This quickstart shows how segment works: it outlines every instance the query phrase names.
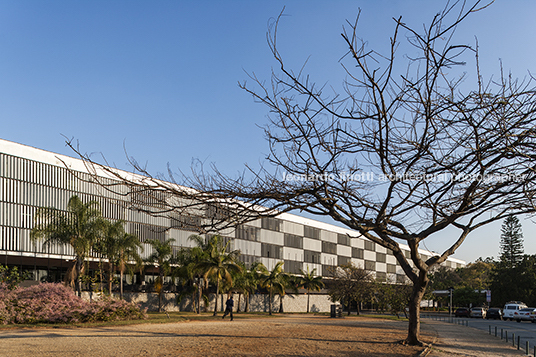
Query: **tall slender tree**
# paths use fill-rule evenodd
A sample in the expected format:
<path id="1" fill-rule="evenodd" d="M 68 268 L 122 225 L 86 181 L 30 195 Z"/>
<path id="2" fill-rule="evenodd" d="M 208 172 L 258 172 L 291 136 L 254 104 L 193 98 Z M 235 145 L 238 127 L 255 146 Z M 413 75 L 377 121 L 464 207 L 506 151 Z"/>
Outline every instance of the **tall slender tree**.
<path id="1" fill-rule="evenodd" d="M 123 296 L 124 274 L 128 267 L 131 268 L 136 266 L 138 267 L 142 265 L 142 259 L 139 253 L 144 251 L 144 249 L 137 236 L 124 231 L 124 222 L 122 222 L 121 228 L 115 237 L 115 241 L 114 243 L 116 247 L 114 257 L 116 266 L 119 268 L 120 276 L 120 297 L 122 300 Z"/>
<path id="2" fill-rule="evenodd" d="M 224 279 L 227 283 L 232 284 L 232 277 L 231 272 L 234 271 L 236 272 L 241 271 L 241 267 L 237 264 L 237 260 L 240 253 L 238 250 L 228 251 L 230 240 L 225 245 L 221 236 L 215 235 L 210 238 L 208 247 L 209 251 L 204 261 L 199 262 L 198 267 L 204 271 L 204 279 L 210 279 L 216 286 L 216 296 L 213 316 L 216 316 L 218 309 L 218 300 L 220 289 L 220 284 Z"/>
<path id="3" fill-rule="evenodd" d="M 516 216 L 509 216 L 503 222 L 501 230 L 500 253 L 500 261 L 508 268 L 516 267 L 523 259 L 524 250 L 523 243 L 523 236 L 521 223 Z"/>
<path id="4" fill-rule="evenodd" d="M 81 296 L 81 282 L 82 268 L 87 257 L 90 253 L 96 241 L 101 237 L 105 223 L 103 219 L 99 203 L 96 201 L 91 201 L 84 203 L 76 194 L 69 199 L 66 210 L 62 210 L 50 207 L 46 207 L 38 209 L 34 218 L 34 227 L 31 232 L 30 236 L 32 240 L 36 241 L 43 240 L 44 245 L 60 244 L 69 245 L 73 248 L 76 256 L 75 267 L 75 271 L 76 289 L 78 296 Z"/>
<path id="5" fill-rule="evenodd" d="M 188 255 L 188 264 L 181 269 L 186 269 L 192 277 L 194 284 L 197 289 L 197 306 L 196 311 L 199 315 L 201 311 L 201 301 L 203 298 L 203 288 L 208 286 L 208 282 L 204 276 L 205 271 L 203 271 L 204 267 L 200 262 L 205 262 L 208 258 L 209 253 L 211 249 L 210 240 L 207 241 L 204 237 L 197 235 L 191 235 L 188 239 L 196 244 L 196 247 L 190 248 Z M 208 304 L 208 302 L 205 306 L 205 310 Z"/>
<path id="6" fill-rule="evenodd" d="M 233 287 L 236 292 L 238 292 L 237 311 L 240 313 L 242 296 L 247 300 L 247 292 L 251 285 L 251 281 L 249 278 L 249 271 L 244 263 L 239 261 L 238 264 L 242 267 L 241 272 L 235 273 L 233 275 Z"/>
<path id="7" fill-rule="evenodd" d="M 509 215 L 503 222 L 501 229 L 500 251 L 499 260 L 493 267 L 490 276 L 490 286 L 492 293 L 492 303 L 496 305 L 501 305 L 510 300 L 523 300 L 528 303 L 526 292 L 527 285 L 526 278 L 530 271 L 525 264 L 530 260 L 524 259 L 523 239 L 522 228 L 518 218 L 513 215 Z"/>
<path id="8" fill-rule="evenodd" d="M 193 309 L 198 315 L 201 311 L 201 302 L 203 294 L 203 289 L 204 283 L 203 274 L 198 265 L 200 261 L 205 261 L 207 253 L 203 250 L 204 242 L 201 236 L 192 236 L 188 238 L 199 244 L 196 247 L 182 248 L 175 257 L 178 265 L 173 274 L 180 279 L 182 285 L 186 287 L 181 294 L 192 294 Z"/>
<path id="9" fill-rule="evenodd" d="M 301 271 L 302 276 L 298 278 L 299 287 L 303 288 L 307 290 L 307 313 L 311 312 L 310 311 L 310 291 L 320 291 L 324 286 L 322 279 L 323 278 L 319 276 L 315 276 L 316 268 L 309 272 L 309 267 L 308 265 L 306 271 L 302 270 Z"/>
<path id="10" fill-rule="evenodd" d="M 172 239 L 169 239 L 162 241 L 156 239 L 154 240 L 149 240 L 148 243 L 153 247 L 153 253 L 148 257 L 147 261 L 154 264 L 158 267 L 158 271 L 159 275 L 155 283 L 155 289 L 158 294 L 159 300 L 159 312 L 162 312 L 162 296 L 163 292 L 164 278 L 169 273 L 171 268 L 170 263 L 173 253 L 171 244 L 176 240 Z"/>
<path id="11" fill-rule="evenodd" d="M 258 290 L 263 274 L 267 271 L 266 267 L 261 263 L 255 260 L 247 272 L 247 278 L 249 282 L 245 294 L 247 293 L 247 297 L 246 301 L 245 312 L 249 312 L 249 306 L 251 294 Z"/>
<path id="12" fill-rule="evenodd" d="M 269 294 L 269 314 L 272 315 L 272 302 L 274 293 L 279 293 L 281 297 L 284 295 L 286 284 L 286 280 L 285 282 L 286 275 L 283 268 L 285 262 L 281 261 L 275 265 L 270 272 L 265 266 L 263 270 L 260 266 L 262 273 L 260 280 L 260 285 L 268 290 Z"/>
<path id="13" fill-rule="evenodd" d="M 117 238 L 124 230 L 122 224 L 124 223 L 120 221 L 113 222 L 109 221 L 105 221 L 103 227 L 103 232 L 102 236 L 94 245 L 94 250 L 103 258 L 108 261 L 108 293 L 112 295 L 113 281 L 116 264 L 117 247 Z"/>

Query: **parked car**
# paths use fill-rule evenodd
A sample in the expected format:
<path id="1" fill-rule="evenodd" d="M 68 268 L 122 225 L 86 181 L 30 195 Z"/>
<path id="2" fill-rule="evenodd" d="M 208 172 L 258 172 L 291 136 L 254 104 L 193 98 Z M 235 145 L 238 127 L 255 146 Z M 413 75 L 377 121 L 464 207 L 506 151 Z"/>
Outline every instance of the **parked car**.
<path id="1" fill-rule="evenodd" d="M 517 322 L 526 321 L 531 321 L 533 315 L 531 314 L 535 313 L 536 309 L 536 308 L 531 307 L 527 307 L 529 308 L 524 308 L 514 312 L 514 318 Z"/>
<path id="2" fill-rule="evenodd" d="M 535 323 L 536 321 L 536 311 L 532 311 L 530 314 L 530 318 L 532 323 Z"/>
<path id="3" fill-rule="evenodd" d="M 512 301 L 506 303 L 503 309 L 503 319 L 506 320 L 508 319 L 513 320 L 515 319 L 514 314 L 515 312 L 521 310 L 519 309 L 527 308 L 528 306 L 522 302 L 518 301 Z"/>
<path id="4" fill-rule="evenodd" d="M 483 318 L 485 318 L 486 314 L 486 309 L 482 307 L 473 307 L 475 308 L 471 308 L 470 315 L 470 317 Z"/>
<path id="5" fill-rule="evenodd" d="M 457 308 L 455 312 L 455 317 L 470 317 L 470 309 L 465 307 L 460 307 L 462 308 Z"/>
<path id="6" fill-rule="evenodd" d="M 497 319 L 502 320 L 502 316 L 503 314 L 501 309 L 499 308 L 489 308 L 486 312 L 486 319 Z M 535 315 L 535 320 L 536 318 L 536 313 Z"/>

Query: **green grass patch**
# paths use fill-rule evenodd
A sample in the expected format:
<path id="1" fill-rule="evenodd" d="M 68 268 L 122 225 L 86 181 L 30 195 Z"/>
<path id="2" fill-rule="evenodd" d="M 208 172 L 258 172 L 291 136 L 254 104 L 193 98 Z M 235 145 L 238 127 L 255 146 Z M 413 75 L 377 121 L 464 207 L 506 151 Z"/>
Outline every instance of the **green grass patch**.
<path id="1" fill-rule="evenodd" d="M 0 325 L 0 330 L 10 329 L 39 328 L 88 328 L 114 326 L 123 326 L 143 324 L 152 324 L 181 323 L 191 321 L 214 321 L 222 318 L 224 312 L 220 312 L 214 317 L 212 312 L 197 314 L 193 312 L 147 312 L 148 318 L 141 320 L 108 321 L 104 322 L 80 323 L 56 323 L 16 324 Z M 263 318 L 279 318 L 285 314 L 276 314 L 270 315 L 264 312 L 251 312 L 245 313 L 234 313 L 234 319 L 249 319 L 262 317 Z M 225 318 L 229 321 L 229 315 Z"/>
<path id="2" fill-rule="evenodd" d="M 198 314 L 191 312 L 148 312 L 148 319 L 140 320 L 110 321 L 105 322 L 52 324 L 43 323 L 33 324 L 20 324 L 0 325 L 0 330 L 10 329 L 47 328 L 92 328 L 112 326 L 124 326 L 144 324 L 153 324 L 182 323 L 192 321 L 208 321 L 221 320 L 223 314 L 221 311 L 214 317 L 212 312 L 205 312 Z M 234 313 L 234 319 L 238 320 L 243 319 L 266 318 L 279 318 L 290 315 L 305 316 L 323 316 L 328 317 L 330 313 L 282 313 L 284 314 L 274 313 L 272 316 L 265 312 L 250 312 L 246 313 L 242 312 L 240 313 Z M 360 317 L 382 319 L 397 321 L 408 321 L 408 319 L 402 316 L 399 318 L 393 315 L 385 314 L 362 314 L 358 315 L 352 314 L 351 317 Z M 348 316 L 343 313 L 342 317 Z M 225 318 L 229 321 L 229 316 Z"/>
<path id="3" fill-rule="evenodd" d="M 408 321 L 408 319 L 402 315 L 400 317 L 394 316 L 396 315 L 382 314 L 361 314 L 358 316 L 362 317 L 373 318 L 390 320 L 397 321 Z"/>

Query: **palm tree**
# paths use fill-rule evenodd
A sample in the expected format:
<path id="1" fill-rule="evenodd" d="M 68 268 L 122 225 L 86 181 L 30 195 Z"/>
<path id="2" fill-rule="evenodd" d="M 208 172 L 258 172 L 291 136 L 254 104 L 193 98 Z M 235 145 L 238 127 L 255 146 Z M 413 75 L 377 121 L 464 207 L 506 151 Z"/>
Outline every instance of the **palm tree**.
<path id="1" fill-rule="evenodd" d="M 195 311 L 199 314 L 201 309 L 201 301 L 203 296 L 204 274 L 199 267 L 199 262 L 206 260 L 207 254 L 205 250 L 207 246 L 203 238 L 199 236 L 193 235 L 188 238 L 197 244 L 197 247 L 187 248 L 182 248 L 178 253 L 176 257 L 179 267 L 174 271 L 174 275 L 178 277 L 182 280 L 182 285 L 190 284 L 191 289 L 187 289 L 192 293 L 192 299 Z"/>
<path id="2" fill-rule="evenodd" d="M 206 297 L 203 293 L 203 287 L 208 288 L 208 281 L 205 276 L 205 269 L 202 263 L 209 259 L 210 252 L 212 248 L 212 240 L 207 241 L 204 237 L 197 235 L 191 235 L 188 239 L 194 242 L 197 246 L 190 249 L 191 262 L 190 269 L 192 269 L 198 290 L 197 299 L 197 313 L 199 314 L 201 310 L 201 300 L 205 300 L 205 311 L 207 310 L 208 304 Z"/>
<path id="3" fill-rule="evenodd" d="M 124 225 L 121 223 L 121 229 L 119 229 L 118 233 L 115 237 L 115 246 L 116 246 L 114 259 L 116 264 L 119 268 L 120 274 L 120 298 L 123 299 L 123 282 L 124 274 L 129 262 L 135 262 L 138 267 L 142 264 L 142 259 L 139 252 L 143 252 L 143 247 L 137 236 L 124 231 Z"/>
<path id="4" fill-rule="evenodd" d="M 274 267 L 272 271 L 268 271 L 265 267 L 261 275 L 260 284 L 264 288 L 268 289 L 269 293 L 269 314 L 272 315 L 272 301 L 274 292 L 279 293 L 281 297 L 284 296 L 287 276 L 283 269 L 284 262 L 280 260 Z"/>
<path id="5" fill-rule="evenodd" d="M 244 311 L 246 311 L 248 304 L 249 296 L 250 292 L 254 291 L 257 285 L 252 278 L 253 278 L 253 273 L 249 270 L 246 267 L 243 262 L 238 262 L 242 268 L 242 271 L 236 274 L 233 278 L 233 283 L 235 290 L 237 290 L 239 294 L 237 306 L 237 312 L 240 312 L 241 300 L 243 294 L 246 305 Z"/>
<path id="6" fill-rule="evenodd" d="M 158 311 L 161 312 L 162 310 L 162 294 L 163 290 L 164 278 L 170 271 L 170 261 L 172 257 L 172 248 L 171 244 L 176 240 L 172 239 L 168 239 L 162 242 L 162 241 L 156 239 L 154 240 L 149 240 L 148 243 L 153 247 L 153 253 L 148 257 L 147 261 L 157 265 L 158 267 L 159 276 L 155 284 L 155 289 L 159 296 L 159 307 Z"/>
<path id="7" fill-rule="evenodd" d="M 294 275 L 286 273 L 282 273 L 282 280 L 281 289 L 277 287 L 276 291 L 280 296 L 280 305 L 279 312 L 282 313 L 284 312 L 283 303 L 285 295 L 290 294 L 290 295 L 298 293 L 298 277 Z M 287 289 L 293 290 L 291 294 L 287 290 Z"/>
<path id="8" fill-rule="evenodd" d="M 95 201 L 84 203 L 76 194 L 69 199 L 66 211 L 50 207 L 44 207 L 38 209 L 34 218 L 35 224 L 30 236 L 33 241 L 44 240 L 43 245 L 63 244 L 72 246 L 76 256 L 75 271 L 76 289 L 78 296 L 81 296 L 81 278 L 83 265 L 94 244 L 101 235 L 104 223 L 99 203 Z"/>
<path id="9" fill-rule="evenodd" d="M 208 245 L 209 250 L 205 260 L 199 262 L 198 267 L 204 272 L 204 279 L 210 279 L 216 283 L 216 293 L 215 306 L 213 316 L 216 316 L 218 307 L 218 298 L 221 280 L 225 280 L 227 283 L 232 284 L 232 279 L 231 272 L 241 271 L 241 267 L 237 263 L 237 257 L 239 256 L 240 252 L 236 250 L 227 253 L 229 242 L 224 245 L 222 239 L 219 235 L 215 235 L 209 240 Z"/>
<path id="10" fill-rule="evenodd" d="M 142 260 L 137 250 L 144 250 L 137 236 L 125 232 L 124 221 L 120 220 L 115 222 L 105 221 L 102 238 L 95 244 L 95 250 L 108 260 L 108 277 L 109 293 L 112 294 L 113 274 L 117 267 L 119 267 L 120 275 L 120 298 L 123 299 L 123 281 L 124 273 L 127 267 L 128 262 L 135 261 L 137 265 L 142 264 Z"/>
<path id="11" fill-rule="evenodd" d="M 289 279 L 286 279 L 289 277 L 285 277 L 281 280 L 281 284 L 278 284 L 274 286 L 274 293 L 278 294 L 280 297 L 279 313 L 283 313 L 284 312 L 283 301 L 284 297 L 286 294 L 286 290 L 290 285 Z"/>
<path id="12" fill-rule="evenodd" d="M 298 286 L 307 290 L 307 313 L 311 312 L 310 311 L 310 291 L 320 291 L 324 286 L 322 279 L 323 278 L 319 276 L 315 276 L 316 268 L 309 272 L 309 266 L 307 266 L 307 271 L 300 270 L 302 275 L 302 276 L 298 278 Z"/>
<path id="13" fill-rule="evenodd" d="M 250 295 L 259 289 L 258 288 L 260 277 L 259 269 L 259 265 L 266 269 L 262 264 L 258 262 L 254 262 L 251 267 L 252 268 L 247 269 L 243 263 L 239 262 L 242 267 L 242 272 L 238 273 L 234 278 L 233 284 L 233 288 L 238 291 L 239 295 L 237 310 L 239 313 L 241 304 L 241 296 L 244 296 L 245 303 L 244 312 L 249 312 Z"/>
<path id="14" fill-rule="evenodd" d="M 261 278 L 267 270 L 265 266 L 261 263 L 255 260 L 252 264 L 247 273 L 246 277 L 249 282 L 244 294 L 247 294 L 246 306 L 245 307 L 245 312 L 249 312 L 249 305 L 251 294 L 257 291 L 260 284 Z"/>
<path id="15" fill-rule="evenodd" d="M 113 279 L 113 275 L 114 273 L 118 246 L 117 244 L 117 240 L 124 230 L 122 221 L 111 222 L 106 220 L 104 223 L 102 237 L 94 243 L 94 249 L 100 256 L 108 261 L 108 293 L 112 295 Z M 101 287 L 102 285 L 102 275 L 101 277 Z"/>

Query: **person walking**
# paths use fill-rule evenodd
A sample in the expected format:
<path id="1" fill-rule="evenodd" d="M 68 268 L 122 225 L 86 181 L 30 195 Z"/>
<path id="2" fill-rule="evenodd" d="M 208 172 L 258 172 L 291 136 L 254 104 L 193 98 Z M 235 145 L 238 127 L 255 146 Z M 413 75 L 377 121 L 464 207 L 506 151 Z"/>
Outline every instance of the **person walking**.
<path id="1" fill-rule="evenodd" d="M 222 318 L 223 320 L 229 313 L 230 317 L 230 320 L 233 321 L 233 308 L 234 304 L 233 295 L 230 295 L 226 302 L 226 308 L 224 314 Z"/>

